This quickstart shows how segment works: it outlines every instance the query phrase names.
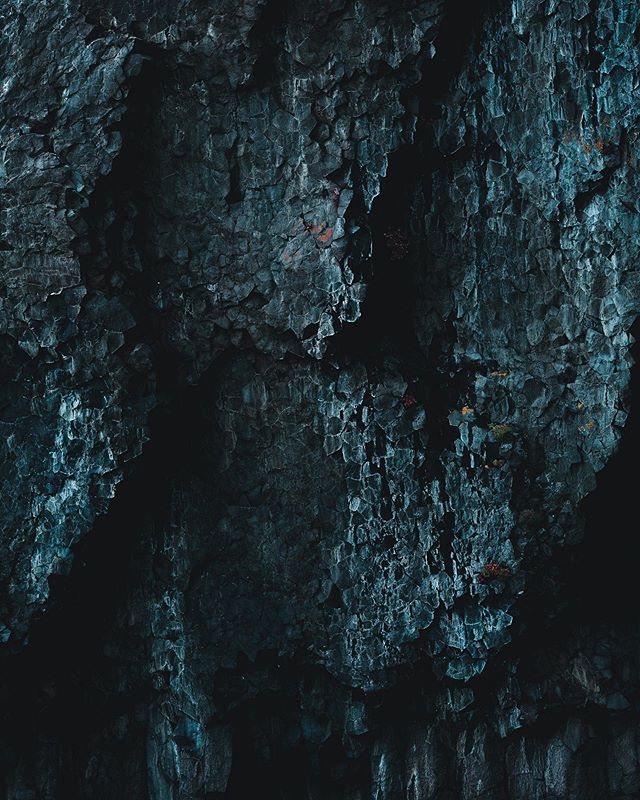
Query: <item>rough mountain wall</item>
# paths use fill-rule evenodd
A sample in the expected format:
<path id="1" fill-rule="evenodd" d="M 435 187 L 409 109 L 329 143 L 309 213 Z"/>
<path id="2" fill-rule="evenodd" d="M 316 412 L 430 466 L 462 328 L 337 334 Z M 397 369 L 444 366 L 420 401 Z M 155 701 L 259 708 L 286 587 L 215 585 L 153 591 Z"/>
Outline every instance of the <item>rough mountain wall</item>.
<path id="1" fill-rule="evenodd" d="M 634 798 L 640 794 L 637 625 L 615 606 L 615 583 L 634 579 L 618 565 L 592 604 L 593 564 L 604 556 L 589 521 L 607 519 L 588 505 L 586 543 L 581 503 L 588 494 L 607 505 L 606 486 L 625 483 L 620 463 L 596 489 L 596 475 L 636 430 L 627 420 L 633 322 L 639 310 L 637 165 L 640 8 L 621 0 L 535 0 L 468 4 L 451 0 L 291 2 L 42 2 L 15 0 L 2 8 L 2 231 L 2 540 L 0 615 L 4 793 L 10 799 L 253 797 L 374 800 Z"/>

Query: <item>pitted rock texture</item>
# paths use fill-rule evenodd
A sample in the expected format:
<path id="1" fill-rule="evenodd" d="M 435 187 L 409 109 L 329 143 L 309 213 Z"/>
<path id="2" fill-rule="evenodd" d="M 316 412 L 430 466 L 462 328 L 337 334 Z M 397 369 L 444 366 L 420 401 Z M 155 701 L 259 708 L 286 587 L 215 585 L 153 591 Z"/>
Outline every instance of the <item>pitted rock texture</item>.
<path id="1" fill-rule="evenodd" d="M 412 132 L 412 116 L 399 100 L 402 89 L 420 78 L 418 67 L 431 52 L 439 3 L 411 3 L 398 15 L 374 4 L 334 4 L 318 14 L 297 6 L 279 26 L 277 6 L 261 3 L 212 15 L 184 8 L 165 28 L 157 5 L 151 22 L 148 8 L 77 8 L 26 2 L 7 9 L 5 22 L 3 160 L 3 328 L 6 338 L 8 379 L 20 388 L 8 388 L 7 468 L 14 481 L 4 489 L 15 498 L 4 528 L 8 556 L 2 574 L 9 596 L 2 621 L 2 638 L 24 639 L 29 615 L 46 601 L 48 576 L 68 569 L 69 549 L 111 498 L 123 463 L 141 452 L 159 360 L 179 359 L 181 376 L 194 381 L 224 349 L 246 343 L 279 356 L 289 351 L 320 356 L 336 324 L 356 318 L 364 287 L 347 264 L 345 213 L 356 188 L 367 209 L 386 169 L 388 153 Z M 331 37 L 345 40 L 337 58 Z M 12 444 L 26 437 L 34 439 L 31 447 Z M 87 369 L 86 360 L 103 363 Z"/>
<path id="2" fill-rule="evenodd" d="M 30 617 L 48 596 L 47 578 L 68 568 L 71 544 L 90 528 L 96 514 L 105 511 L 121 474 L 122 463 L 140 454 L 145 435 L 146 415 L 153 402 L 148 348 L 129 336 L 136 323 L 124 297 L 88 293 L 92 268 L 74 255 L 78 209 L 110 166 L 122 140 L 116 129 L 125 112 L 123 84 L 141 67 L 141 57 L 132 53 L 133 41 L 100 40 L 84 47 L 87 28 L 80 17 L 73 26 L 57 4 L 24 3 L 3 8 L 2 66 L 2 262 L 0 323 L 3 357 L 2 408 L 2 489 L 6 505 L 2 523 L 2 539 L 0 637 L 3 641 L 24 639 Z"/>
<path id="3" fill-rule="evenodd" d="M 164 800 L 254 797 L 325 800 L 634 799 L 640 794 L 638 625 L 614 599 L 631 572 L 595 545 L 593 509 L 611 502 L 606 486 L 627 483 L 615 449 L 632 450 L 631 327 L 640 309 L 636 245 L 638 237 L 637 162 L 640 10 L 624 0 L 496 0 L 469 7 L 461 0 L 335 0 L 322 4 L 248 0 L 238 3 L 14 0 L 2 10 L 1 151 L 2 512 L 0 623 L 4 728 L 0 748 L 4 793 L 10 800 L 131 797 Z"/>
<path id="4" fill-rule="evenodd" d="M 431 268 L 420 276 L 423 300 L 416 307 L 416 329 L 424 347 L 445 322 L 454 330 L 448 342 L 450 362 L 469 371 L 464 404 L 520 440 L 529 456 L 516 489 L 507 490 L 506 502 L 521 514 L 507 522 L 514 562 L 526 573 L 528 566 L 555 554 L 558 544 L 572 542 L 581 529 L 574 510 L 595 484 L 595 474 L 613 454 L 628 414 L 624 394 L 629 382 L 630 327 L 640 308 L 635 252 L 640 221 L 633 204 L 638 188 L 634 148 L 638 135 L 638 113 L 630 101 L 638 76 L 638 53 L 633 39 L 640 17 L 625 4 L 549 3 L 543 18 L 537 3 L 514 4 L 509 12 L 489 20 L 475 60 L 455 79 L 432 132 L 438 165 L 434 170 L 425 226 L 426 260 Z M 454 540 L 468 538 L 469 522 L 456 513 Z M 500 471 L 515 471 L 510 456 L 498 460 Z"/>

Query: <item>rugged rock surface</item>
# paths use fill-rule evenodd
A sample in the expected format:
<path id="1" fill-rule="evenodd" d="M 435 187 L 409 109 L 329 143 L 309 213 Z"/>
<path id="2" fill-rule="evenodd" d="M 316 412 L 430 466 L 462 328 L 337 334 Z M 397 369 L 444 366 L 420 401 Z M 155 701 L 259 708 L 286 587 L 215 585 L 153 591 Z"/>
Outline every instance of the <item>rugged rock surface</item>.
<path id="1" fill-rule="evenodd" d="M 630 411 L 632 325 L 639 309 L 637 165 L 640 9 L 623 0 L 496 0 L 469 7 L 461 0 L 335 0 L 322 4 L 245 0 L 239 3 L 14 0 L 2 9 L 1 159 L 2 535 L 0 616 L 4 794 L 12 800 L 87 798 L 311 798 L 315 800 L 630 799 L 640 796 L 639 646 L 624 509 L 635 515 L 629 469 L 637 425 Z"/>

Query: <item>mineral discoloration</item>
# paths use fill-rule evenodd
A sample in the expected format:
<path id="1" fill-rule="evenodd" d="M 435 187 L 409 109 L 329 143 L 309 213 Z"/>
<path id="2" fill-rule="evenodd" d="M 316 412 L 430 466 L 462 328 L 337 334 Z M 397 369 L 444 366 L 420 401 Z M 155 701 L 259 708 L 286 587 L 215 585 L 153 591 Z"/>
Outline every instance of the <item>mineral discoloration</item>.
<path id="1" fill-rule="evenodd" d="M 566 549 L 582 539 L 580 506 L 615 451 L 627 423 L 633 322 L 638 312 L 637 104 L 639 11 L 623 0 L 536 0 L 486 3 L 469 21 L 454 1 L 219 2 L 50 3 L 16 0 L 2 12 L 0 286 L 2 540 L 0 620 L 7 729 L 0 754 L 8 798 L 245 798 L 258 778 L 264 797 L 396 800 L 635 798 L 639 791 L 637 625 L 589 620 L 567 594 L 577 563 Z"/>

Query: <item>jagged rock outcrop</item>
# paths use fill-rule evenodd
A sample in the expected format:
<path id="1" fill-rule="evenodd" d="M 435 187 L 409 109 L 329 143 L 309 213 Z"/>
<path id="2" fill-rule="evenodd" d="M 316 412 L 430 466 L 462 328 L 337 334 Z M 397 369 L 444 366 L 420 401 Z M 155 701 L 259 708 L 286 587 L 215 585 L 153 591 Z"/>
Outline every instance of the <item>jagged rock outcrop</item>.
<path id="1" fill-rule="evenodd" d="M 0 626 L 4 728 L 0 756 L 7 798 L 228 798 L 264 797 L 396 800 L 634 798 L 640 793 L 638 624 L 589 596 L 594 545 L 584 534 L 583 500 L 604 490 L 597 476 L 635 429 L 628 423 L 632 325 L 640 308 L 635 242 L 640 232 L 636 162 L 640 11 L 624 0 L 535 0 L 466 4 L 449 0 L 218 3 L 15 0 L 2 11 L 2 230 L 2 538 Z M 617 565 L 602 582 L 614 598 Z"/>

